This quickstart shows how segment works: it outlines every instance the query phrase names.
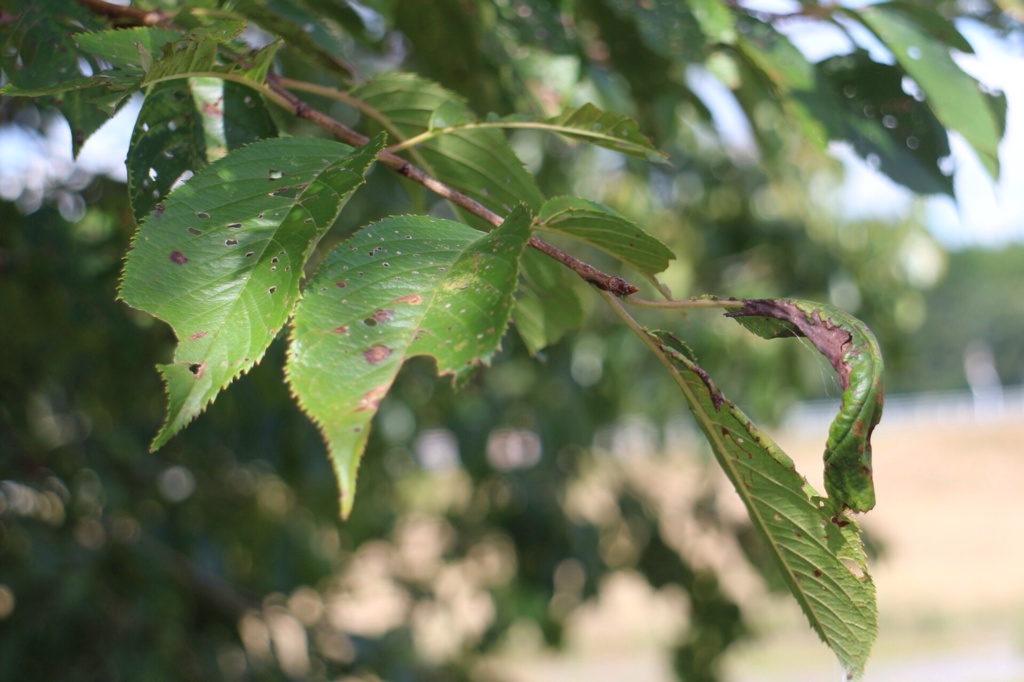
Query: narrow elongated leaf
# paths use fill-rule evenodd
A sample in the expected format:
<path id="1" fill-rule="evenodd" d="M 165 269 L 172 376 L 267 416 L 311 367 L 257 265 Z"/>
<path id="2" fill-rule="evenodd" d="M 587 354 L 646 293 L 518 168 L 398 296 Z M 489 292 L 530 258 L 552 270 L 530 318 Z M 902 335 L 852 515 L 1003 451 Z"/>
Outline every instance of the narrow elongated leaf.
<path id="1" fill-rule="evenodd" d="M 525 169 L 502 132 L 494 129 L 466 129 L 427 139 L 414 150 L 433 175 L 501 215 L 506 215 L 522 201 L 535 211 L 540 207 L 543 197 L 532 176 Z M 411 74 L 385 73 L 353 89 L 351 94 L 369 105 L 379 114 L 381 121 L 398 141 L 414 137 L 431 129 L 473 120 L 474 116 L 462 98 L 434 83 Z"/>
<path id="2" fill-rule="evenodd" d="M 342 516 L 347 516 L 352 508 L 358 464 L 367 442 L 370 422 L 406 358 L 426 354 L 436 359 L 438 372 L 460 378 L 488 360 L 499 346 L 510 316 L 522 251 L 529 237 L 529 213 L 519 207 L 492 233 L 481 233 L 460 223 L 421 216 L 396 217 L 368 226 L 333 251 L 310 282 L 294 318 L 287 367 L 288 381 L 302 408 L 317 423 L 327 443 L 340 490 Z"/>
<path id="3" fill-rule="evenodd" d="M 206 167 L 169 196 L 162 209 L 157 208 L 138 231 L 125 265 L 120 295 L 129 305 L 146 311 L 171 324 L 179 341 L 172 363 L 158 367 L 166 383 L 169 400 L 168 418 L 152 444 L 155 450 L 202 411 L 226 385 L 257 363 L 297 303 L 299 283 L 310 251 L 336 219 L 350 195 L 363 183 L 365 174 L 384 143 L 380 138 L 359 149 L 335 142 L 309 138 L 273 138 L 245 147 Z"/>
<path id="4" fill-rule="evenodd" d="M 675 256 L 665 245 L 613 210 L 598 203 L 577 197 L 566 196 L 549 199 L 544 204 L 535 222 L 535 228 L 567 235 L 601 249 L 648 276 L 666 269 Z"/>
<path id="5" fill-rule="evenodd" d="M 764 338 L 805 337 L 828 359 L 837 372 L 843 392 L 840 410 L 831 425 L 824 455 L 825 466 L 824 484 L 833 507 L 840 513 L 848 509 L 859 512 L 869 511 L 875 504 L 870 436 L 881 417 L 884 393 L 882 383 L 883 361 L 876 339 L 864 323 L 834 306 L 807 301 L 783 299 L 747 299 L 740 309 L 726 313 L 748 329 Z"/>
<path id="6" fill-rule="evenodd" d="M 544 122 L 541 127 L 550 126 L 549 130 L 571 137 L 578 138 L 597 145 L 656 162 L 667 163 L 667 155 L 656 148 L 650 140 L 640 132 L 638 124 L 630 117 L 601 110 L 589 102 L 579 107 L 567 109 L 559 115 Z"/>
<path id="7" fill-rule="evenodd" d="M 833 514 L 795 469 L 793 462 L 716 387 L 705 370 L 697 365 L 676 338 L 667 333 L 651 333 L 652 340 L 662 354 L 716 458 L 746 506 L 753 525 L 763 537 L 789 589 L 802 608 L 812 628 L 835 653 L 850 679 L 860 678 L 877 634 L 877 613 L 875 589 L 867 570 L 866 558 L 855 522 L 846 518 L 833 520 Z"/>
<path id="8" fill-rule="evenodd" d="M 944 125 L 959 132 L 967 140 L 991 175 L 997 178 L 999 170 L 998 146 L 1004 132 L 1005 112 L 1005 100 L 1000 96 L 985 93 L 976 80 L 964 72 L 953 60 L 946 44 L 935 39 L 936 30 L 933 25 L 922 26 L 917 20 L 919 12 L 907 12 L 900 4 L 882 3 L 847 12 L 861 21 L 891 50 L 896 60 L 914 80 L 924 93 L 929 106 Z M 946 31 L 956 31 L 950 23 Z M 958 41 L 954 41 L 954 47 L 961 45 Z"/>

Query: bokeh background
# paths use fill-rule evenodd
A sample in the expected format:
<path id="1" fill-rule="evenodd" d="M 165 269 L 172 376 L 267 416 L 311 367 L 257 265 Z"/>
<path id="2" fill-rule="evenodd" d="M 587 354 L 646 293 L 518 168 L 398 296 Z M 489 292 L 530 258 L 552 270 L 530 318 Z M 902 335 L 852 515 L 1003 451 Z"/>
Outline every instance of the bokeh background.
<path id="1" fill-rule="evenodd" d="M 380 411 L 361 471 L 353 517 L 338 521 L 335 483 L 318 433 L 292 402 L 282 381 L 283 339 L 277 340 L 259 366 L 224 392 L 203 416 L 155 454 L 147 446 L 163 418 L 164 396 L 154 365 L 170 357 L 174 340 L 167 326 L 115 300 L 120 266 L 135 227 L 123 184 L 126 141 L 138 103 L 131 104 L 71 161 L 68 126 L 54 109 L 6 98 L 0 101 L 0 678 L 7 680 L 549 680 L 838 680 L 842 672 L 779 582 L 742 509 L 697 433 L 675 388 L 629 331 L 588 297 L 585 325 L 534 359 L 511 329 L 495 364 L 457 392 L 422 359 L 407 364 Z M 656 167 L 531 133 L 515 134 L 515 147 L 549 195 L 571 192 L 612 206 L 664 240 L 679 256 L 663 280 L 678 295 L 791 296 L 831 301 L 868 321 L 887 359 L 887 413 L 874 435 L 879 506 L 863 520 L 881 611 L 881 633 L 866 680 L 1024 680 L 1024 555 L 1017 489 L 1024 476 L 1024 208 L 1021 204 L 1022 42 L 1009 16 L 994 10 L 958 23 L 978 52 L 962 64 L 989 86 L 1005 90 L 1010 104 L 1000 183 L 989 180 L 964 144 L 953 143 L 957 200 L 914 197 L 839 144 L 823 156 L 778 118 L 759 125 L 758 140 L 736 115 L 736 103 L 695 68 L 680 90 L 667 65 L 627 31 L 611 49 L 625 55 L 618 71 L 533 59 L 522 97 L 557 98 L 566 92 L 630 110 L 672 158 L 671 167 Z M 722 388 L 768 429 L 818 487 L 825 434 L 841 393 L 830 367 L 806 344 L 757 340 L 715 314 L 657 314 L 641 319 L 685 337 Z M 443 82 L 459 80 L 477 111 L 503 111 L 517 104 L 483 65 L 425 58 L 429 44 L 386 55 Z M 350 204 L 328 242 L 381 215 L 411 209 L 400 182 L 378 168 Z M 811 58 L 838 49 L 825 36 L 793 29 L 792 39 Z M 456 3 L 441 3 L 449 15 L 400 13 L 401 22 L 460 22 Z M 704 111 L 689 101 L 691 90 L 703 94 Z"/>

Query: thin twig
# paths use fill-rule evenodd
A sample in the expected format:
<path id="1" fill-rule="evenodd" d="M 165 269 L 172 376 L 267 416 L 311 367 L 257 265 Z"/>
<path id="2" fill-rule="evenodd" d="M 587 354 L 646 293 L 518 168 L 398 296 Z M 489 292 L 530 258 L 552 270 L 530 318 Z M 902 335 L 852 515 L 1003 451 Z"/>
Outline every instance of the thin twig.
<path id="1" fill-rule="evenodd" d="M 266 76 L 265 87 L 256 88 L 271 100 L 290 111 L 296 116 L 312 122 L 346 143 L 356 146 L 367 144 L 369 138 L 313 107 L 285 87 L 281 77 L 271 73 Z M 502 225 L 503 218 L 467 195 L 451 187 L 399 156 L 386 151 L 378 155 L 378 160 L 384 165 L 430 190 L 439 196 L 492 225 Z M 530 246 L 569 267 L 584 280 L 605 291 L 620 297 L 629 296 L 640 289 L 621 277 L 608 274 L 532 235 L 527 242 Z M 106 16 L 123 19 L 143 25 L 166 25 L 171 21 L 165 13 L 112 4 L 101 0 L 76 0 L 84 6 Z"/>
<path id="2" fill-rule="evenodd" d="M 157 26 L 169 22 L 169 16 L 164 12 L 157 10 L 146 10 L 130 6 L 118 5 L 102 0 L 77 0 L 78 3 L 96 13 L 115 19 L 124 19 L 138 25 L 149 26 Z"/>
<path id="3" fill-rule="evenodd" d="M 440 181 L 397 155 L 385 151 L 378 156 L 378 160 L 384 165 L 430 190 L 473 215 L 495 226 L 501 225 L 504 219 L 477 201 Z M 621 277 L 607 274 L 533 235 L 528 241 L 529 245 L 570 268 L 586 281 L 617 296 L 629 296 L 639 289 Z M 279 78 L 273 74 L 268 74 L 267 83 L 281 102 L 286 102 L 293 114 L 316 124 L 347 143 L 357 146 L 365 144 L 368 138 L 311 106 L 282 85 Z"/>
<path id="4" fill-rule="evenodd" d="M 691 298 L 680 300 L 655 301 L 639 298 L 631 297 L 626 301 L 632 305 L 639 307 L 661 309 L 719 308 L 735 308 L 743 306 L 743 302 L 735 298 L 721 299 L 713 297 L 707 298 Z"/>

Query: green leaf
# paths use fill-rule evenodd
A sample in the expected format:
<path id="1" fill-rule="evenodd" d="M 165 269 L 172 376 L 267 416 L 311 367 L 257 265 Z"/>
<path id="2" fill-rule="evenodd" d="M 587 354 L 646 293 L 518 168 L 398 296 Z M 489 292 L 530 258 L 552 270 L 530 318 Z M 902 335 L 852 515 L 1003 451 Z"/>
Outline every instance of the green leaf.
<path id="1" fill-rule="evenodd" d="M 754 527 L 761 533 L 786 583 L 803 610 L 811 626 L 836 655 L 850 679 L 860 678 L 877 634 L 877 613 L 875 587 L 867 571 L 866 557 L 859 538 L 859 529 L 853 520 L 833 518 L 831 507 L 822 505 L 815 492 L 796 471 L 792 461 L 717 388 L 705 370 L 696 364 L 675 337 L 662 332 L 649 334 L 682 391 L 692 413 L 711 446 L 714 455 L 745 504 Z"/>
<path id="2" fill-rule="evenodd" d="M 636 122 L 629 117 L 601 110 L 592 104 L 587 103 L 579 107 L 567 109 L 558 116 L 543 122 L 522 127 L 534 127 L 581 139 L 593 144 L 611 149 L 659 163 L 667 163 L 667 155 L 655 147 L 649 138 L 641 133 Z"/>
<path id="3" fill-rule="evenodd" d="M 162 210 L 156 209 L 138 231 L 125 265 L 120 295 L 131 306 L 144 310 L 172 325 L 178 340 L 173 363 L 157 367 L 166 381 L 169 400 L 168 418 L 151 445 L 155 450 L 202 411 L 232 380 L 256 364 L 290 315 L 298 299 L 299 283 L 311 250 L 335 220 L 351 194 L 363 183 L 365 174 L 384 143 L 380 138 L 357 150 L 340 143 L 311 138 L 273 138 L 247 146 L 206 167 L 170 195 Z"/>
<path id="4" fill-rule="evenodd" d="M 552 198 L 545 202 L 535 222 L 535 228 L 570 236 L 602 250 L 648 276 L 665 270 L 675 256 L 665 245 L 613 210 L 598 203 L 577 197 L 566 196 Z"/>
<path id="5" fill-rule="evenodd" d="M 1 46 L 0 63 L 7 83 L 0 90 L 1 95 L 57 95 L 43 100 L 53 103 L 68 120 L 72 133 L 73 154 L 77 155 L 83 144 L 115 111 L 122 98 L 98 103 L 93 100 L 107 90 L 97 86 L 108 82 L 108 78 L 99 73 L 99 63 L 89 55 L 80 51 L 74 41 L 74 35 L 84 30 L 94 30 L 103 27 L 92 14 L 76 3 L 59 0 L 38 0 L 19 4 L 17 18 L 10 24 L 0 25 Z"/>
<path id="6" fill-rule="evenodd" d="M 513 318 L 517 330 L 530 353 L 535 356 L 546 347 L 556 342 L 569 332 L 582 326 L 584 313 L 582 288 L 586 286 L 578 276 L 549 257 L 533 250 L 527 250 L 522 257 L 522 282 L 514 305 Z"/>
<path id="7" fill-rule="evenodd" d="M 128 28 L 75 34 L 73 39 L 81 50 L 108 63 L 112 69 L 132 72 L 142 74 L 160 56 L 165 45 L 181 39 L 181 31 L 151 27 Z"/>
<path id="8" fill-rule="evenodd" d="M 807 301 L 783 299 L 747 299 L 739 309 L 726 314 L 762 338 L 805 337 L 828 359 L 836 371 L 843 391 L 841 407 L 830 427 L 824 455 L 825 466 L 824 484 L 833 508 L 841 513 L 847 509 L 859 512 L 869 511 L 875 504 L 872 469 L 871 433 L 881 418 L 884 392 L 882 382 L 883 362 L 877 340 L 864 323 L 834 306 Z"/>
<path id="9" fill-rule="evenodd" d="M 846 11 L 864 23 L 892 52 L 897 62 L 910 75 L 925 94 L 927 103 L 940 121 L 947 127 L 959 132 L 973 148 L 988 171 L 994 178 L 999 174 L 998 146 L 1005 129 L 1005 100 L 998 96 L 985 93 L 976 80 L 964 72 L 953 60 L 947 46 L 934 38 L 936 28 L 930 23 L 924 26 L 919 20 L 919 12 L 907 12 L 904 5 L 883 3 Z"/>
<path id="10" fill-rule="evenodd" d="M 262 96 L 241 84 L 217 79 L 175 79 L 150 86 L 135 125 L 127 159 L 129 193 L 136 221 L 141 222 L 169 193 L 176 182 L 187 172 L 194 173 L 209 162 L 232 150 L 264 138 L 276 136 L 276 129 Z"/>
<path id="11" fill-rule="evenodd" d="M 806 138 L 824 150 L 829 139 L 828 131 L 843 127 L 838 119 L 843 115 L 829 89 L 814 67 L 790 41 L 770 24 L 747 17 L 744 30 L 738 37 L 736 43 L 738 54 L 749 67 L 769 85 L 769 92 L 759 91 L 747 100 L 749 118 L 753 124 L 759 119 L 751 110 L 776 97 L 784 109 L 800 127 Z M 764 83 L 744 83 L 748 87 Z"/>
<path id="12" fill-rule="evenodd" d="M 952 176 L 944 172 L 940 162 L 950 154 L 947 131 L 926 103 L 917 100 L 903 89 L 904 71 L 898 66 L 886 65 L 872 61 L 866 52 L 861 51 L 846 55 L 832 57 L 817 64 L 818 68 L 848 112 L 829 133 L 831 138 L 848 140 L 862 157 L 876 161 L 875 167 L 895 181 L 920 194 L 943 193 L 953 196 Z"/>
<path id="13" fill-rule="evenodd" d="M 142 85 L 173 78 L 187 77 L 194 75 L 209 75 L 217 63 L 218 49 L 222 43 L 239 35 L 244 29 L 244 22 L 233 22 L 220 23 L 194 30 L 174 43 L 165 45 L 160 56 L 145 73 Z"/>
<path id="14" fill-rule="evenodd" d="M 358 465 L 367 441 L 371 420 L 405 359 L 421 354 L 436 358 L 438 372 L 462 378 L 479 365 L 487 362 L 499 346 L 510 316 L 521 254 L 529 236 L 529 213 L 520 206 L 492 233 L 481 233 L 460 223 L 423 216 L 392 217 L 364 228 L 332 252 L 309 283 L 294 318 L 286 374 L 301 407 L 318 425 L 327 443 L 340 490 L 342 515 L 347 517 L 352 508 Z"/>
<path id="15" fill-rule="evenodd" d="M 203 130 L 188 81 L 176 80 L 154 85 L 148 92 L 139 113 L 132 136 L 127 159 L 128 183 L 129 195 L 136 222 L 141 222 L 170 192 L 175 182 L 187 171 L 194 173 L 206 163 L 206 156 Z"/>
<path id="16" fill-rule="evenodd" d="M 680 59 L 685 62 L 701 62 L 705 54 L 706 41 L 701 29 L 701 25 L 690 8 L 690 3 L 673 0 L 652 0 L 648 2 L 636 2 L 632 0 L 608 0 L 608 4 L 620 15 L 631 17 L 636 23 L 638 31 L 646 46 L 665 57 L 675 60 Z"/>
<path id="17" fill-rule="evenodd" d="M 460 130 L 427 139 L 414 150 L 431 174 L 499 214 L 505 215 L 523 201 L 534 211 L 540 207 L 543 197 L 533 178 L 525 169 L 501 131 L 487 128 Z M 373 108 L 390 135 L 400 141 L 420 135 L 441 121 L 470 121 L 475 117 L 462 98 L 434 83 L 411 74 L 385 73 L 351 90 L 351 95 Z"/>

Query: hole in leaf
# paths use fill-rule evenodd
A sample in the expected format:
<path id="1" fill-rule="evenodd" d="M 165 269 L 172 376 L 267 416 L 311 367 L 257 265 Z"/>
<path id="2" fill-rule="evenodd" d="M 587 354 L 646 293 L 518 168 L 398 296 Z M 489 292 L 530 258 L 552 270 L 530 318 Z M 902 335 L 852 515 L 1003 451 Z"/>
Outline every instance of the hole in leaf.
<path id="1" fill-rule="evenodd" d="M 242 223 L 238 222 L 232 222 L 234 223 L 229 223 L 225 226 L 230 229 L 239 229 L 243 227 Z"/>
<path id="2" fill-rule="evenodd" d="M 268 180 L 278 180 L 282 178 L 284 174 L 282 170 L 276 169 L 270 169 L 268 172 Z"/>
<path id="3" fill-rule="evenodd" d="M 372 317 L 368 317 L 363 320 L 363 322 L 366 326 L 373 327 L 377 325 L 377 321 L 373 318 Z"/>
<path id="4" fill-rule="evenodd" d="M 197 379 L 202 377 L 205 369 L 205 363 L 195 363 L 189 365 L 189 370 Z"/>
<path id="5" fill-rule="evenodd" d="M 194 235 L 201 235 L 203 234 L 202 230 L 199 229 L 195 227 L 189 227 L 187 229 L 188 232 Z"/>
<path id="6" fill-rule="evenodd" d="M 248 251 L 244 254 L 246 258 L 248 258 L 254 255 L 256 253 L 253 251 Z"/>
<path id="7" fill-rule="evenodd" d="M 210 214 L 204 211 L 197 211 L 195 214 L 197 218 L 204 219 L 208 219 L 210 216 Z"/>
<path id="8" fill-rule="evenodd" d="M 268 293 L 271 294 L 275 293 L 277 286 L 272 286 L 268 288 Z"/>
<path id="9" fill-rule="evenodd" d="M 238 244 L 238 240 L 234 238 L 228 238 L 230 239 L 226 239 L 224 243 L 229 246 L 236 245 Z"/>

